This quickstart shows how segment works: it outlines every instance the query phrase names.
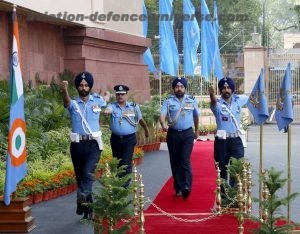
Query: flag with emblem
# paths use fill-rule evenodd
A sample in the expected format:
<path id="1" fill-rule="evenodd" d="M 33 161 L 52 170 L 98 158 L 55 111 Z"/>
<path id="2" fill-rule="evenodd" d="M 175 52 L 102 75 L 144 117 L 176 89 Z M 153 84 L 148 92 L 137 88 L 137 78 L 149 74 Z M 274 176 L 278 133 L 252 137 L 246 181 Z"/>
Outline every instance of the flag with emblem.
<path id="1" fill-rule="evenodd" d="M 284 77 L 281 84 L 280 90 L 277 96 L 277 100 L 275 114 L 277 125 L 280 131 L 287 128 L 289 124 L 293 121 L 293 107 L 292 100 L 293 98 L 291 92 L 291 65 L 292 64 L 288 63 L 285 73 Z"/>
<path id="2" fill-rule="evenodd" d="M 184 0 L 183 3 L 183 15 L 187 17 L 189 17 L 183 21 L 183 37 L 184 59 L 184 71 L 186 75 L 194 75 L 195 73 L 195 69 L 198 61 L 197 52 L 198 47 L 200 42 L 200 31 L 199 26 L 197 20 L 195 16 L 195 9 L 193 5 L 190 0 Z"/>
<path id="3" fill-rule="evenodd" d="M 269 116 L 267 100 L 265 94 L 264 76 L 264 72 L 262 68 L 259 76 L 253 88 L 247 103 L 248 108 L 252 114 L 256 123 L 260 125 L 264 123 L 268 118 Z"/>
<path id="4" fill-rule="evenodd" d="M 159 20 L 160 50 L 160 70 L 164 72 L 173 76 L 177 75 L 179 64 L 179 59 L 178 50 L 175 41 L 173 27 L 174 19 L 174 15 L 172 9 L 173 0 L 159 0 L 159 14 L 160 18 Z"/>
<path id="5" fill-rule="evenodd" d="M 21 179 L 25 177 L 27 171 L 26 158 L 26 144 L 25 137 L 26 127 L 24 115 L 24 105 L 23 84 L 20 66 L 20 55 L 19 57 L 20 49 L 17 16 L 14 9 L 13 16 L 13 36 L 11 60 L 10 83 L 10 114 L 9 123 L 8 144 L 8 148 L 6 164 L 6 173 L 4 195 L 4 204 L 9 205 L 11 201 L 10 195 L 15 191 L 18 183 Z"/>

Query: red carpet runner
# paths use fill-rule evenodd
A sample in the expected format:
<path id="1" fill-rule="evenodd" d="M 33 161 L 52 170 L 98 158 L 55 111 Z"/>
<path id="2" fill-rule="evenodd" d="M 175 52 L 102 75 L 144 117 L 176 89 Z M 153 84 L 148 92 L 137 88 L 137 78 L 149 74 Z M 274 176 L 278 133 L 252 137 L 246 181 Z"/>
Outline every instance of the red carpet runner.
<path id="1" fill-rule="evenodd" d="M 210 218 L 209 220 L 200 221 L 212 215 L 211 212 L 214 206 L 215 196 L 215 180 L 216 176 L 213 155 L 213 144 L 212 140 L 207 142 L 197 142 L 194 146 L 191 158 L 192 163 L 193 179 L 192 191 L 188 199 L 184 200 L 180 197 L 174 197 L 173 182 L 172 178 L 168 180 L 154 200 L 154 204 L 167 213 L 168 214 L 164 214 L 152 205 L 145 211 L 145 227 L 146 233 L 155 234 L 166 233 L 179 234 L 183 233 L 212 234 L 227 234 L 238 233 L 238 226 L 237 219 L 230 215 L 224 215 Z M 196 220 L 198 222 L 188 222 Z M 171 217 L 173 215 L 177 218 Z"/>

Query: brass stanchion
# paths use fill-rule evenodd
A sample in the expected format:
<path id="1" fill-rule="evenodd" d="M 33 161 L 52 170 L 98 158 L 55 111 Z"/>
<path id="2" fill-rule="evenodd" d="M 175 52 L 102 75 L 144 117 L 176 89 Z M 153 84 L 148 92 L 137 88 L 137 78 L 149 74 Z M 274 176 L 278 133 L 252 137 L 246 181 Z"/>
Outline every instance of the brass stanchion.
<path id="1" fill-rule="evenodd" d="M 138 176 L 137 169 L 135 165 L 133 165 L 133 171 L 132 169 L 133 177 L 133 201 L 134 215 L 136 216 L 138 215 L 139 207 L 139 202 L 137 192 L 138 194 Z"/>
<path id="2" fill-rule="evenodd" d="M 252 178 L 251 165 L 249 162 L 247 165 L 247 201 L 246 199 L 247 207 L 247 214 L 250 215 L 252 211 L 252 197 L 251 199 L 252 193 Z"/>
<path id="3" fill-rule="evenodd" d="M 247 164 L 245 163 L 243 163 L 242 178 L 242 183 L 243 199 L 243 212 L 246 213 L 247 213 L 247 202 L 246 202 L 248 198 L 248 186 L 247 169 Z"/>
<path id="4" fill-rule="evenodd" d="M 144 207 L 144 185 L 142 179 L 142 175 L 140 175 L 140 179 L 139 190 L 140 191 L 139 198 L 139 216 L 140 228 L 139 232 L 140 234 L 144 234 L 145 232 L 144 225 L 145 221 L 144 212 L 143 213 Z"/>
<path id="5" fill-rule="evenodd" d="M 238 174 L 237 179 L 237 199 L 239 208 L 238 221 L 238 232 L 239 234 L 243 234 L 244 233 L 244 229 L 243 225 L 244 221 L 244 217 L 243 213 L 244 209 L 244 199 L 243 188 L 243 184 L 242 184 L 240 176 Z"/>
<path id="6" fill-rule="evenodd" d="M 216 183 L 216 212 L 217 214 L 221 214 L 221 178 L 220 174 L 221 172 L 218 165 L 218 162 L 215 162 L 216 172 L 216 178 L 217 176 Z"/>
<path id="7" fill-rule="evenodd" d="M 261 212 L 261 219 L 263 223 L 266 223 L 268 218 L 268 209 L 267 207 L 262 205 L 261 208 L 262 209 Z M 266 183 L 263 183 L 262 199 L 262 203 L 263 202 L 268 200 L 269 191 L 267 186 Z M 266 172 L 264 169 L 263 176 L 266 176 Z"/>

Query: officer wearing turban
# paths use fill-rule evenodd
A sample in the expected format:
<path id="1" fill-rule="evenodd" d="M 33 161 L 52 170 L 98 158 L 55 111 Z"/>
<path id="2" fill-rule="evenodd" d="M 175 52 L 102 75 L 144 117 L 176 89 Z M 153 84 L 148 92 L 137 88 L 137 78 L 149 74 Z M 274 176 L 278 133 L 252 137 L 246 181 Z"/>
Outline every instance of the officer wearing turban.
<path id="1" fill-rule="evenodd" d="M 163 103 L 161 110 L 159 121 L 163 130 L 167 131 L 167 146 L 168 146 L 171 169 L 174 181 L 173 185 L 175 192 L 175 196 L 182 196 L 184 200 L 188 198 L 192 189 L 192 175 L 190 159 L 195 136 L 198 137 L 198 131 L 199 117 L 200 113 L 197 102 L 193 96 L 186 94 L 187 84 L 187 80 L 182 77 L 176 77 L 171 84 L 174 91 L 174 95 L 170 95 Z"/>
<path id="2" fill-rule="evenodd" d="M 243 106 L 248 102 L 248 96 L 244 95 L 238 95 L 234 94 L 235 90 L 235 84 L 233 78 L 225 77 L 218 82 L 218 88 L 220 92 L 221 97 L 217 99 L 213 87 L 210 87 L 209 90 L 211 105 L 211 109 L 216 119 L 217 128 L 217 132 L 214 143 L 214 157 L 215 161 L 219 163 L 219 167 L 221 171 L 221 178 L 227 180 L 227 173 L 226 168 L 229 163 L 230 157 L 233 157 L 237 159 L 244 157 L 244 148 L 242 140 L 239 134 L 240 130 L 241 111 Z M 232 179 L 230 185 L 234 187 L 235 183 Z M 222 192 L 224 193 L 224 189 L 225 188 L 221 187 Z"/>
<path id="3" fill-rule="evenodd" d="M 77 207 L 76 212 L 79 216 L 83 214 L 83 219 L 88 219 L 92 218 L 92 209 L 84 205 L 84 203 L 92 203 L 92 193 L 93 175 L 97 163 L 99 162 L 100 156 L 102 150 L 101 131 L 99 123 L 101 107 L 106 106 L 105 100 L 97 94 L 91 94 L 91 90 L 93 86 L 94 82 L 92 74 L 88 72 L 81 72 L 75 77 L 74 82 L 76 88 L 78 92 L 78 96 L 71 99 L 68 93 L 68 82 L 64 81 L 60 84 L 64 106 L 67 108 L 70 114 L 72 127 L 70 152 L 75 172 L 78 187 L 77 194 Z"/>
<path id="4" fill-rule="evenodd" d="M 149 136 L 148 128 L 144 120 L 143 120 L 139 105 L 135 103 L 127 101 L 128 95 L 129 87 L 125 85 L 115 85 L 114 89 L 116 96 L 116 102 L 110 103 L 107 107 L 104 112 L 105 114 L 110 115 L 110 129 L 112 133 L 110 140 L 113 156 L 120 160 L 120 165 L 126 165 L 126 174 L 130 174 L 132 171 L 132 164 L 133 158 L 134 148 L 137 142 L 136 132 L 139 123 L 143 127 L 145 135 L 145 138 Z M 124 186 L 127 187 L 129 184 L 129 180 Z"/>

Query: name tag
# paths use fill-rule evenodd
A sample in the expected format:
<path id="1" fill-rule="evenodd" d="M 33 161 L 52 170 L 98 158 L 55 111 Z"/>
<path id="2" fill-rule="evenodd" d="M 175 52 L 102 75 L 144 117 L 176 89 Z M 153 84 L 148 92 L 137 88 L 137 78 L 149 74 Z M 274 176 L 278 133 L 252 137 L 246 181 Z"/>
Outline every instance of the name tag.
<path id="1" fill-rule="evenodd" d="M 228 117 L 224 116 L 222 117 L 222 121 L 228 121 Z"/>

